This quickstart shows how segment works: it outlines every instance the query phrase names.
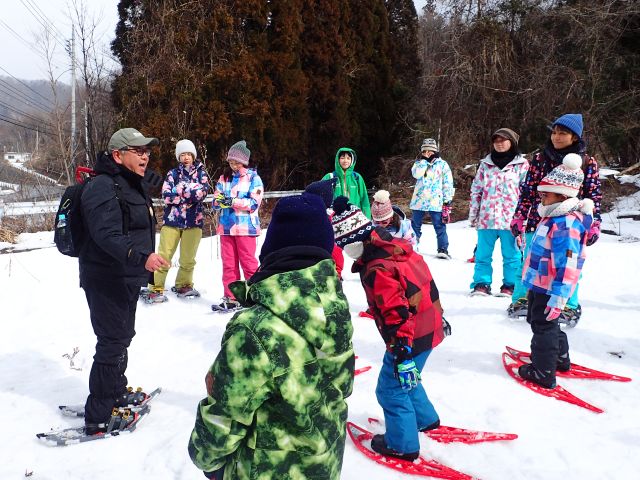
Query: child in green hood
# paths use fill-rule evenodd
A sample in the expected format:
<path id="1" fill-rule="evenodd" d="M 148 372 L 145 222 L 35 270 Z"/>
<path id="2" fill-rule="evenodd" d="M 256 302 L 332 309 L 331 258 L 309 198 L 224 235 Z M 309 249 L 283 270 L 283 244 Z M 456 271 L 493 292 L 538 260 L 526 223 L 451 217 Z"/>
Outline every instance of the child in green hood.
<path id="1" fill-rule="evenodd" d="M 357 157 L 353 149 L 345 147 L 338 148 L 335 158 L 335 167 L 334 171 L 326 174 L 322 179 L 323 180 L 334 178 L 338 179 L 334 192 L 334 198 L 340 196 L 344 196 L 348 198 L 350 203 L 357 206 L 369 218 L 371 218 L 370 203 L 368 196 L 367 189 L 363 177 L 358 173 L 354 171 Z"/>

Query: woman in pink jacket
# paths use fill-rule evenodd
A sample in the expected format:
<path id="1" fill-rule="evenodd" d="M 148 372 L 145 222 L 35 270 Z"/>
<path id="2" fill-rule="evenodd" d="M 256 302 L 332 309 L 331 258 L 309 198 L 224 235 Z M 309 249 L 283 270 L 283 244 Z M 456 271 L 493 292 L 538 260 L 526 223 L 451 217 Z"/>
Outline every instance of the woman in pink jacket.
<path id="1" fill-rule="evenodd" d="M 508 297 L 512 294 L 522 255 L 510 230 L 510 221 L 514 214 L 520 193 L 520 183 L 524 180 L 529 167 L 528 161 L 519 153 L 518 146 L 519 135 L 511 129 L 501 127 L 492 136 L 492 144 L 491 153 L 482 159 L 471 187 L 471 200 L 469 218 L 471 226 L 477 228 L 478 240 L 475 261 L 473 281 L 470 286 L 472 295 L 491 295 L 493 254 L 496 241 L 500 239 L 503 269 L 503 276 L 499 295 Z"/>

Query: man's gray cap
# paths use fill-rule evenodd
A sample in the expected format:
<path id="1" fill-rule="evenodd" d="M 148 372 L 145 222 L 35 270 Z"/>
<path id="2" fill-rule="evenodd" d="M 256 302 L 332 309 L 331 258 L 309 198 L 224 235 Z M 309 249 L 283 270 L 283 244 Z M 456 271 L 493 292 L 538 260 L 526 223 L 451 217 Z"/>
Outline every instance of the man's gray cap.
<path id="1" fill-rule="evenodd" d="M 159 145 L 159 139 L 152 137 L 145 137 L 137 130 L 133 128 L 124 128 L 119 130 L 112 135 L 108 144 L 108 150 L 109 152 L 122 149 L 129 147 L 154 146 Z"/>

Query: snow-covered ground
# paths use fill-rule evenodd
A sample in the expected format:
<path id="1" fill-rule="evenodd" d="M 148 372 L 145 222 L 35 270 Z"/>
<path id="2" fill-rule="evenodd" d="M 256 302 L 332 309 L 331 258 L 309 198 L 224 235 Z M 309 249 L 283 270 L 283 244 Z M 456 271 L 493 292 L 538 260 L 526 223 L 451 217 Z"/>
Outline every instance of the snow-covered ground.
<path id="1" fill-rule="evenodd" d="M 464 261 L 472 255 L 476 234 L 465 221 L 449 225 L 451 262 L 424 254 L 436 280 L 453 333 L 433 353 L 424 372 L 424 384 L 444 424 L 482 430 L 518 433 L 518 440 L 472 445 L 438 443 L 421 438 L 421 454 L 480 479 L 632 480 L 640 477 L 640 341 L 639 244 L 604 235 L 589 251 L 580 290 L 583 318 L 575 329 L 568 331 L 572 358 L 576 363 L 634 378 L 631 383 L 560 379 L 560 383 L 576 395 L 606 410 L 602 415 L 535 394 L 509 378 L 500 362 L 505 344 L 528 351 L 531 333 L 527 323 L 506 318 L 507 298 L 467 296 L 474 266 Z M 169 293 L 170 301 L 162 305 L 138 305 L 137 334 L 130 349 L 127 374 L 132 386 L 163 387 L 163 393 L 153 401 L 152 412 L 132 435 L 60 448 L 43 445 L 34 435 L 38 432 L 81 424 L 81 420 L 61 417 L 56 405 L 84 402 L 95 341 L 82 289 L 78 288 L 77 260 L 60 255 L 52 244 L 52 232 L 20 236 L 24 246 L 49 246 L 38 250 L 0 255 L 1 328 L 0 341 L 0 479 L 20 479 L 30 471 L 34 480 L 141 478 L 166 479 L 203 479 L 188 457 L 187 443 L 195 419 L 196 405 L 205 394 L 204 376 L 218 350 L 228 315 L 213 314 L 208 307 L 222 295 L 216 237 L 203 240 L 198 255 L 195 280 L 203 298 L 184 302 Z M 370 365 L 373 369 L 356 377 L 353 395 L 349 398 L 350 420 L 366 427 L 367 417 L 383 418 L 374 391 L 384 347 L 372 321 L 356 316 L 366 302 L 357 276 L 347 271 L 343 286 L 351 305 L 357 368 Z M 413 478 L 371 462 L 360 453 L 348 438 L 341 478 L 379 480 Z M 422 248 L 435 253 L 435 236 L 431 227 L 425 224 Z M 640 239 L 640 223 L 625 219 L 621 224 L 628 234 Z M 501 262 L 496 248 L 494 291 L 501 285 Z M 77 346 L 78 350 L 72 370 L 68 357 Z M 173 268 L 166 285 L 171 287 L 175 272 Z"/>

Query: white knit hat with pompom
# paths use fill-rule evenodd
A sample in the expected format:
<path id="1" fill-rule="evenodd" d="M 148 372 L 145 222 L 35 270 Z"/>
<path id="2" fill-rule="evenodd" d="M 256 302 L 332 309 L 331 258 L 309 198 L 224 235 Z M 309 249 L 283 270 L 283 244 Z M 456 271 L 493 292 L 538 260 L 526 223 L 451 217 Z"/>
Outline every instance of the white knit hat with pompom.
<path id="1" fill-rule="evenodd" d="M 389 192 L 385 190 L 380 190 L 376 192 L 373 198 L 374 200 L 371 206 L 371 210 L 372 218 L 374 222 L 380 222 L 388 219 L 393 216 L 393 211 Z"/>
<path id="2" fill-rule="evenodd" d="M 548 192 L 557 193 L 569 197 L 576 197 L 584 180 L 584 174 L 582 170 L 582 157 L 574 153 L 569 153 L 563 159 L 563 163 L 555 168 L 541 180 L 537 188 L 538 192 Z"/>

